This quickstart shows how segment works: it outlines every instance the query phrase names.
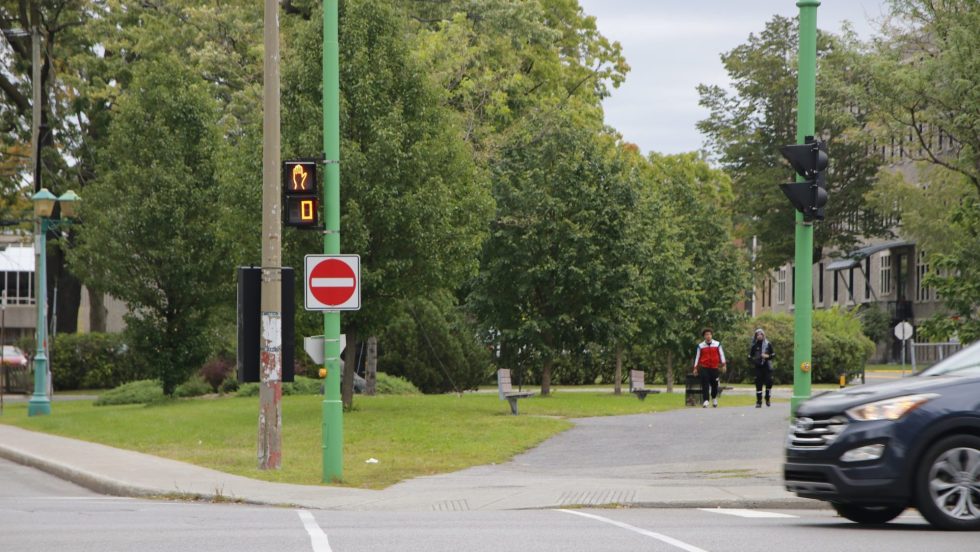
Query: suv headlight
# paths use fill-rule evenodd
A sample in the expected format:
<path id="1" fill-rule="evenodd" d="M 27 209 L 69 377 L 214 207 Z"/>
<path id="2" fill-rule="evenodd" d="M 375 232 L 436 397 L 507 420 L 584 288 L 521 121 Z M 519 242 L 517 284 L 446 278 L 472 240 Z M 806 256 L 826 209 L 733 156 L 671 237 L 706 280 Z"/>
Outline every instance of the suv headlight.
<path id="1" fill-rule="evenodd" d="M 896 420 L 925 403 L 940 396 L 934 393 L 903 396 L 865 404 L 847 410 L 846 414 L 856 420 L 864 421 L 883 420 Z"/>

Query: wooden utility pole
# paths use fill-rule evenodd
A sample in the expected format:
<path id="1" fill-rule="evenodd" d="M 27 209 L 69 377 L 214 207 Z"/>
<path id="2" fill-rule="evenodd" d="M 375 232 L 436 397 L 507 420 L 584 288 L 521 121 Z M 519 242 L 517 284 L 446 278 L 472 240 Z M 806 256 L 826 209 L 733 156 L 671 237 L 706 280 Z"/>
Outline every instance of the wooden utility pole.
<path id="1" fill-rule="evenodd" d="M 280 112 L 279 41 L 278 0 L 265 0 L 264 7 L 263 168 L 262 257 L 260 348 L 260 404 L 258 438 L 258 469 L 279 469 L 281 465 L 281 429 L 282 363 L 281 282 Z"/>

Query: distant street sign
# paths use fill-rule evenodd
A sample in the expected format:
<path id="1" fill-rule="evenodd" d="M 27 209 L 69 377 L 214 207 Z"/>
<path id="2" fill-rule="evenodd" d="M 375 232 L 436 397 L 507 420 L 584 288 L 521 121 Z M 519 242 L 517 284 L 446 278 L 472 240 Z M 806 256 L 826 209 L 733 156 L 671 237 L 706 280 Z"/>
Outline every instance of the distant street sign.
<path id="1" fill-rule="evenodd" d="M 306 255 L 305 260 L 305 310 L 322 311 L 360 310 L 360 275 L 358 255 Z"/>
<path id="2" fill-rule="evenodd" d="M 896 325 L 894 329 L 894 333 L 895 337 L 903 342 L 912 337 L 914 330 L 912 325 L 907 322 L 903 321 Z"/>

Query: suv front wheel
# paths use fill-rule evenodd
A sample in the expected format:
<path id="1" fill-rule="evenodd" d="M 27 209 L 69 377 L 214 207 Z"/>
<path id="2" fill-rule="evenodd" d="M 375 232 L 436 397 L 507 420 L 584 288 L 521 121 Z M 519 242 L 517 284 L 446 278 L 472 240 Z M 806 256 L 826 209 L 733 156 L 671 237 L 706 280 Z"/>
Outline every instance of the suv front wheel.
<path id="1" fill-rule="evenodd" d="M 917 508 L 926 519 L 936 527 L 952 530 L 980 530 L 980 437 L 969 435 L 958 435 L 943 439 L 929 449 L 918 469 L 915 483 Z"/>
<path id="2" fill-rule="evenodd" d="M 876 506 L 866 506 L 850 504 L 836 503 L 832 503 L 832 505 L 839 515 L 853 522 L 864 524 L 883 524 L 890 521 L 902 513 L 907 508 L 904 506 L 892 506 L 888 505 Z"/>

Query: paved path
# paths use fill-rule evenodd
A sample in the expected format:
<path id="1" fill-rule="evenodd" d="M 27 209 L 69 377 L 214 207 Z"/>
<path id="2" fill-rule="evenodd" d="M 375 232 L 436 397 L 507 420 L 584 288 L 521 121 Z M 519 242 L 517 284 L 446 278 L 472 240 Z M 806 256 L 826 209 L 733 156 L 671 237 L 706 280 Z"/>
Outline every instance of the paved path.
<path id="1" fill-rule="evenodd" d="M 614 504 L 639 506 L 814 507 L 821 503 L 797 498 L 783 490 L 780 475 L 782 444 L 789 417 L 789 404 L 776 402 L 772 409 L 745 407 L 696 409 L 628 416 L 578 419 L 575 427 L 507 463 L 472 468 L 453 473 L 412 479 L 380 491 L 338 487 L 293 485 L 260 481 L 135 452 L 0 425 L 0 456 L 43 470 L 101 493 L 125 496 L 172 495 L 231 498 L 251 503 L 300 505 L 305 507 L 356 510 L 495 510 Z"/>

